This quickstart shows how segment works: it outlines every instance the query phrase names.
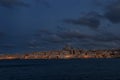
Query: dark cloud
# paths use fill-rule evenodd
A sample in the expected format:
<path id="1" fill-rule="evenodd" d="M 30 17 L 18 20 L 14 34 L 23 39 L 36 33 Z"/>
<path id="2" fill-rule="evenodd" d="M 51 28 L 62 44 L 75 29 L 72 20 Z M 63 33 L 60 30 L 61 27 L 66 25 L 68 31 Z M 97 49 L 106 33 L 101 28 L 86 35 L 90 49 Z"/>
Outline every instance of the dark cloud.
<path id="1" fill-rule="evenodd" d="M 4 7 L 10 8 L 16 6 L 20 6 L 29 7 L 30 5 L 24 2 L 16 0 L 0 0 L 0 5 Z"/>
<path id="2" fill-rule="evenodd" d="M 43 0 L 42 3 L 44 5 L 48 8 L 52 7 L 51 6 L 47 1 Z"/>
<path id="3" fill-rule="evenodd" d="M 40 29 L 36 31 L 34 35 L 40 37 L 38 36 L 46 35 L 50 35 L 54 33 L 54 32 L 49 31 L 51 30 L 45 29 Z"/>
<path id="4" fill-rule="evenodd" d="M 58 43 L 63 42 L 63 39 L 58 35 L 59 31 L 58 32 L 47 30 L 49 29 L 41 29 L 37 31 L 36 31 L 34 35 L 33 35 L 35 40 L 32 41 L 32 43 L 40 40 L 42 43 L 49 43 L 47 42 L 52 43 Z"/>
<path id="5" fill-rule="evenodd" d="M 118 44 L 120 44 L 120 37 L 113 34 L 114 33 L 106 32 L 102 32 L 102 31 L 95 35 L 83 33 L 78 30 L 66 30 L 59 32 L 51 32 L 48 30 L 40 30 L 41 34 L 40 38 L 35 38 L 30 41 L 28 45 L 29 47 L 33 49 L 33 48 L 38 49 L 42 47 L 40 46 L 47 45 L 64 45 L 68 43 L 71 43 L 71 45 L 77 48 L 82 47 L 80 48 L 91 49 L 96 49 L 94 48 L 98 49 L 111 48 L 115 47 L 114 48 L 118 47 L 116 48 L 120 47 Z"/>
<path id="6" fill-rule="evenodd" d="M 103 18 L 103 15 L 97 12 L 93 11 L 92 12 L 86 13 L 84 16 L 92 18 L 92 17 L 96 18 L 100 19 L 98 18 Z"/>
<path id="7" fill-rule="evenodd" d="M 118 0 L 119 1 L 115 2 L 114 3 L 107 6 L 107 9 L 104 15 L 105 19 L 106 18 L 113 23 L 120 23 L 120 1 Z"/>
<path id="8" fill-rule="evenodd" d="M 37 5 L 41 5 L 46 7 L 47 8 L 51 8 L 51 4 L 46 0 L 35 0 L 36 4 Z"/>
<path id="9" fill-rule="evenodd" d="M 6 37 L 8 35 L 6 33 L 2 32 L 0 32 L 0 39 Z"/>
<path id="10" fill-rule="evenodd" d="M 98 0 L 93 0 L 93 2 L 95 5 L 96 6 L 102 6 L 103 4 Z"/>
<path id="11" fill-rule="evenodd" d="M 94 36 L 93 40 L 103 42 L 120 42 L 120 37 L 113 34 L 113 33 L 108 32 L 104 32 L 99 34 L 95 36 Z"/>
<path id="12" fill-rule="evenodd" d="M 40 46 L 40 42 L 34 39 L 35 40 L 31 40 L 25 43 L 27 44 L 24 46 L 27 46 L 29 48 L 33 48 L 31 49 L 35 48 L 39 48 Z"/>
<path id="13" fill-rule="evenodd" d="M 74 30 L 72 31 L 67 31 L 63 32 L 60 34 L 58 35 L 65 39 L 82 39 L 91 38 L 92 36 L 85 34 L 84 34 L 79 31 Z"/>
<path id="14" fill-rule="evenodd" d="M 12 49 L 16 47 L 14 44 L 0 44 L 0 48 L 8 49 Z"/>
<path id="15" fill-rule="evenodd" d="M 12 8 L 17 6 L 30 7 L 31 5 L 30 4 L 25 2 L 26 1 L 16 0 L 0 0 L 0 5 L 7 8 Z M 46 7 L 49 8 L 51 7 L 50 3 L 48 1 L 44 0 L 34 0 L 36 3 L 36 5 L 40 5 L 41 7 L 41 5 Z"/>
<path id="16" fill-rule="evenodd" d="M 0 32 L 0 36 L 4 36 L 5 34 L 2 32 Z"/>
<path id="17" fill-rule="evenodd" d="M 113 48 L 119 48 L 120 46 L 120 37 L 115 35 L 116 34 L 114 34 L 110 32 L 100 32 L 102 33 L 98 32 L 99 33 L 95 35 L 91 37 L 90 37 L 86 40 L 89 40 L 84 43 L 83 44 L 83 41 L 81 45 L 86 48 L 91 49 L 100 49 Z"/>
<path id="18" fill-rule="evenodd" d="M 98 28 L 100 25 L 101 24 L 100 19 L 102 16 L 103 15 L 101 15 L 96 12 L 91 12 L 89 13 L 88 13 L 84 16 L 80 17 L 82 18 L 76 19 L 65 19 L 64 22 L 70 24 L 78 25 L 82 25 L 87 26 L 91 28 Z"/>
<path id="19" fill-rule="evenodd" d="M 97 7 L 101 7 L 102 8 L 109 4 L 113 3 L 113 2 L 117 0 L 93 0 L 93 6 L 94 4 L 96 8 L 97 5 Z"/>
<path id="20" fill-rule="evenodd" d="M 115 48 L 119 48 L 120 46 L 116 45 L 117 44 L 114 45 L 110 42 L 104 43 L 106 42 L 93 42 L 89 43 L 85 43 L 81 45 L 86 49 L 100 49 L 98 50 L 103 49 L 108 49 Z"/>
<path id="21" fill-rule="evenodd" d="M 55 34 L 53 34 L 48 36 L 42 39 L 45 41 L 47 41 L 53 43 L 59 43 L 64 42 L 64 39 L 63 39 L 59 36 Z"/>
<path id="22" fill-rule="evenodd" d="M 62 30 L 55 32 L 51 32 L 48 30 L 39 30 L 39 33 L 37 33 L 37 36 L 36 36 L 36 33 L 35 36 L 37 37 L 39 37 L 35 39 L 37 39 L 37 41 L 41 40 L 40 41 L 52 43 L 63 43 L 70 42 L 76 40 L 82 40 L 91 38 L 93 36 L 83 33 L 82 33 L 78 30 L 64 30 L 60 31 Z"/>

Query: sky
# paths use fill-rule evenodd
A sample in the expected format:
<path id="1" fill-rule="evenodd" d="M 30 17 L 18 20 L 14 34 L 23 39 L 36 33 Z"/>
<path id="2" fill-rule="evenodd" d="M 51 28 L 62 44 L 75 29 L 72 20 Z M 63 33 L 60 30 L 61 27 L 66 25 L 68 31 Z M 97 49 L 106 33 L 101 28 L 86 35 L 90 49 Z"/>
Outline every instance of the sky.
<path id="1" fill-rule="evenodd" d="M 0 53 L 24 53 L 36 51 L 44 51 L 48 50 L 61 49 L 66 45 L 70 45 L 74 47 L 74 48 L 91 49 L 103 49 L 120 48 L 120 18 L 120 1 L 118 0 L 0 0 Z"/>

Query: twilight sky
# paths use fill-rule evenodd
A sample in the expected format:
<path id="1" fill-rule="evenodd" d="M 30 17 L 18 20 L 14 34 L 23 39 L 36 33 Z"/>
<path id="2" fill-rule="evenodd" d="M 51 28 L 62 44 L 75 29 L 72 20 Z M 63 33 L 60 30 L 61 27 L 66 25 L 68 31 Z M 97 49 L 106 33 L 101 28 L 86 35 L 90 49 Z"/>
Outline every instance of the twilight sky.
<path id="1" fill-rule="evenodd" d="M 99 49 L 116 48 L 120 48 L 120 1 L 118 0 L 0 0 L 0 53 L 14 53 L 18 52 L 19 53 L 35 51 L 41 51 L 55 49 L 61 49 L 64 45 L 68 44 L 74 46 L 72 47 L 87 49 Z"/>

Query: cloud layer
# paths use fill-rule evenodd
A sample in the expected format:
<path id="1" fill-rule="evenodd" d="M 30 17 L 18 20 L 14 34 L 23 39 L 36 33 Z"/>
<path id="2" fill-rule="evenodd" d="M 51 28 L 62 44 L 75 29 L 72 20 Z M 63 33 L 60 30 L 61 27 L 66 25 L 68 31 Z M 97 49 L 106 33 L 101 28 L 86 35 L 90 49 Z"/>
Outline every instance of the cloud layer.
<path id="1" fill-rule="evenodd" d="M 120 1 L 118 0 L 118 1 L 114 3 L 107 6 L 107 9 L 104 15 L 104 17 L 113 23 L 120 23 Z"/>
<path id="2" fill-rule="evenodd" d="M 20 6 L 29 7 L 30 5 L 22 1 L 16 0 L 0 0 L 0 5 L 5 7 L 12 8 L 10 7 Z"/>
<path id="3" fill-rule="evenodd" d="M 2 24 L 1 22 L 0 26 L 6 26 L 8 27 L 4 27 L 11 29 L 10 34 L 9 33 L 8 29 L 6 29 L 8 31 L 0 32 L 0 43 L 1 41 L 0 47 L 5 50 L 9 48 L 9 50 L 14 49 L 34 50 L 38 50 L 47 49 L 51 48 L 51 49 L 55 48 L 55 49 L 65 45 L 66 44 L 70 44 L 74 46 L 74 47 L 87 48 L 103 48 L 120 47 L 120 38 L 118 35 L 114 35 L 120 32 L 115 32 L 116 29 L 119 29 L 120 17 L 120 1 L 118 0 L 99 0 L 100 4 L 99 8 L 92 5 L 86 2 L 91 0 L 79 0 L 81 1 L 75 0 L 59 0 L 61 1 L 52 0 L 51 2 L 48 0 L 35 0 L 37 4 L 29 2 L 22 0 L 23 1 L 17 0 L 0 0 L 0 5 L 4 7 L 8 7 L 9 8 L 18 6 L 22 6 L 26 7 L 31 6 L 33 7 L 25 8 L 15 9 L 11 11 L 7 9 L 3 12 L 9 12 L 9 13 L 5 15 L 1 13 L 3 17 L 2 18 L 4 19 L 3 22 L 5 21 L 5 25 L 4 23 Z M 6 32 L 10 35 L 6 36 L 5 32 Z M 49 8 L 51 9 L 45 9 L 47 8 L 45 7 Z M 2 8 L 0 9 L 4 9 L 6 8 Z M 109 24 L 109 26 L 105 25 Z M 1 30 L 5 30 L 5 29 L 1 29 Z M 48 3 L 50 2 L 51 4 Z M 84 3 L 83 5 L 81 4 Z"/>
<path id="4" fill-rule="evenodd" d="M 101 15 L 96 12 L 92 12 L 88 13 L 85 15 L 77 19 L 65 19 L 64 22 L 68 24 L 79 25 L 83 26 L 87 26 L 91 28 L 98 28 L 100 26 L 101 22 L 100 23 L 100 18 L 102 18 L 102 15 Z"/>

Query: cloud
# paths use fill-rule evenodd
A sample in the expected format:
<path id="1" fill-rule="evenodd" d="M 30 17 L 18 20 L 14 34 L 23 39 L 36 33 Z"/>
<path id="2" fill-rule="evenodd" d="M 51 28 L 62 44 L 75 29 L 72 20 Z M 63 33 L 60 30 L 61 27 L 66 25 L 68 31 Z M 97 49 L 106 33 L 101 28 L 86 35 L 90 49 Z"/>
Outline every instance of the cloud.
<path id="1" fill-rule="evenodd" d="M 59 43 L 64 42 L 62 38 L 59 36 L 55 34 L 51 34 L 53 35 L 50 35 L 43 39 L 43 40 L 53 43 Z"/>
<path id="2" fill-rule="evenodd" d="M 29 7 L 30 5 L 24 2 L 16 0 L 0 0 L 0 5 L 4 7 L 10 8 L 16 6 L 20 6 Z"/>
<path id="3" fill-rule="evenodd" d="M 100 32 L 102 33 L 98 32 L 99 33 L 87 39 L 89 41 L 85 41 L 87 42 L 80 44 L 84 47 L 90 49 L 100 49 L 113 48 L 119 48 L 120 46 L 120 37 L 115 35 L 116 34 L 114 34 L 110 32 Z"/>
<path id="4" fill-rule="evenodd" d="M 89 43 L 85 43 L 81 45 L 86 49 L 86 48 L 89 49 L 106 49 L 115 48 L 119 48 L 120 46 L 120 45 L 116 44 L 118 43 L 110 42 L 93 42 Z"/>
<path id="5" fill-rule="evenodd" d="M 54 32 L 49 31 L 51 30 L 45 29 L 40 29 L 36 31 L 34 35 L 37 36 L 47 35 L 54 34 Z"/>
<path id="6" fill-rule="evenodd" d="M 98 7 L 104 6 L 103 1 L 101 0 L 93 0 L 93 1 L 94 4 L 92 4 Z"/>
<path id="7" fill-rule="evenodd" d="M 72 29 L 74 30 L 66 30 L 59 32 L 60 31 L 56 32 L 51 32 L 48 30 L 40 30 L 40 32 L 41 36 L 36 36 L 40 38 L 35 38 L 29 43 L 29 47 L 34 48 L 38 48 L 36 49 L 40 48 L 45 45 L 48 46 L 53 45 L 53 46 L 57 45 L 59 48 L 62 44 L 62 46 L 68 43 L 71 43 L 72 46 L 79 48 L 92 49 L 96 48 L 97 49 L 111 48 L 115 47 L 114 48 L 120 47 L 118 44 L 120 44 L 120 37 L 113 34 L 114 33 L 106 32 L 98 32 L 96 35 L 84 33 L 80 32 L 80 30 Z"/>
<path id="8" fill-rule="evenodd" d="M 5 34 L 2 32 L 0 32 L 0 36 L 3 36 Z"/>
<path id="9" fill-rule="evenodd" d="M 37 39 L 37 41 L 41 41 L 55 44 L 64 43 L 73 42 L 75 39 L 75 41 L 78 40 L 82 40 L 91 38 L 92 36 L 88 34 L 82 33 L 78 30 L 72 29 L 74 30 L 61 30 L 63 31 L 59 30 L 61 31 L 54 32 L 47 30 L 39 30 L 39 34 L 37 31 L 37 36 L 36 35 L 35 33 L 35 35 L 36 37 L 39 37 L 35 39 Z"/>
<path id="10" fill-rule="evenodd" d="M 92 36 L 85 34 L 84 34 L 77 30 L 73 30 L 71 31 L 67 31 L 63 32 L 60 34 L 58 35 L 65 39 L 82 39 L 91 38 Z"/>
<path id="11" fill-rule="evenodd" d="M 48 8 L 50 8 L 51 7 L 50 3 L 44 0 L 42 2 L 43 6 L 44 5 Z"/>
<path id="12" fill-rule="evenodd" d="M 102 18 L 102 15 L 101 15 L 96 12 L 91 12 L 89 13 L 88 13 L 84 16 L 81 17 L 77 19 L 65 19 L 64 22 L 68 24 L 78 25 L 82 25 L 87 26 L 91 28 L 95 28 L 94 29 L 99 27 L 101 23 L 100 18 Z"/>
<path id="13" fill-rule="evenodd" d="M 25 2 L 26 1 L 16 0 L 0 0 L 0 5 L 4 7 L 9 8 L 17 7 L 18 6 L 28 7 L 32 6 L 30 4 Z M 36 5 L 40 5 L 41 7 L 41 5 L 46 7 L 49 8 L 51 7 L 50 3 L 48 1 L 44 0 L 32 0 L 36 2 Z"/>
<path id="14" fill-rule="evenodd" d="M 47 43 L 45 42 L 49 43 L 47 42 L 52 43 L 58 43 L 63 42 L 63 40 L 58 34 L 59 32 L 52 31 L 47 29 L 41 29 L 37 31 L 36 31 L 34 35 L 33 35 L 35 39 L 36 37 L 37 42 L 39 40 L 42 42 L 44 42 Z"/>
<path id="15" fill-rule="evenodd" d="M 0 32 L 0 38 L 2 38 L 6 36 L 7 34 L 3 32 Z"/>
<path id="16" fill-rule="evenodd" d="M 8 49 L 12 49 L 16 47 L 15 45 L 11 44 L 0 44 L 0 48 Z"/>
<path id="17" fill-rule="evenodd" d="M 120 1 L 118 0 L 118 1 L 113 3 L 113 4 L 108 5 L 107 8 L 106 12 L 104 13 L 104 17 L 108 19 L 110 22 L 115 23 L 120 23 Z"/>
<path id="18" fill-rule="evenodd" d="M 94 41 L 103 42 L 120 42 L 120 37 L 113 34 L 114 33 L 107 32 L 103 32 L 99 34 L 98 34 L 92 38 Z"/>
<path id="19" fill-rule="evenodd" d="M 101 7 L 102 8 L 109 4 L 113 3 L 113 2 L 117 0 L 93 0 L 93 5 L 95 5 L 95 7 Z"/>
<path id="20" fill-rule="evenodd" d="M 47 8 L 51 8 L 52 5 L 50 4 L 49 0 L 48 1 L 46 0 L 33 0 L 35 1 L 37 6 L 41 5 L 39 6 L 45 6 Z"/>

